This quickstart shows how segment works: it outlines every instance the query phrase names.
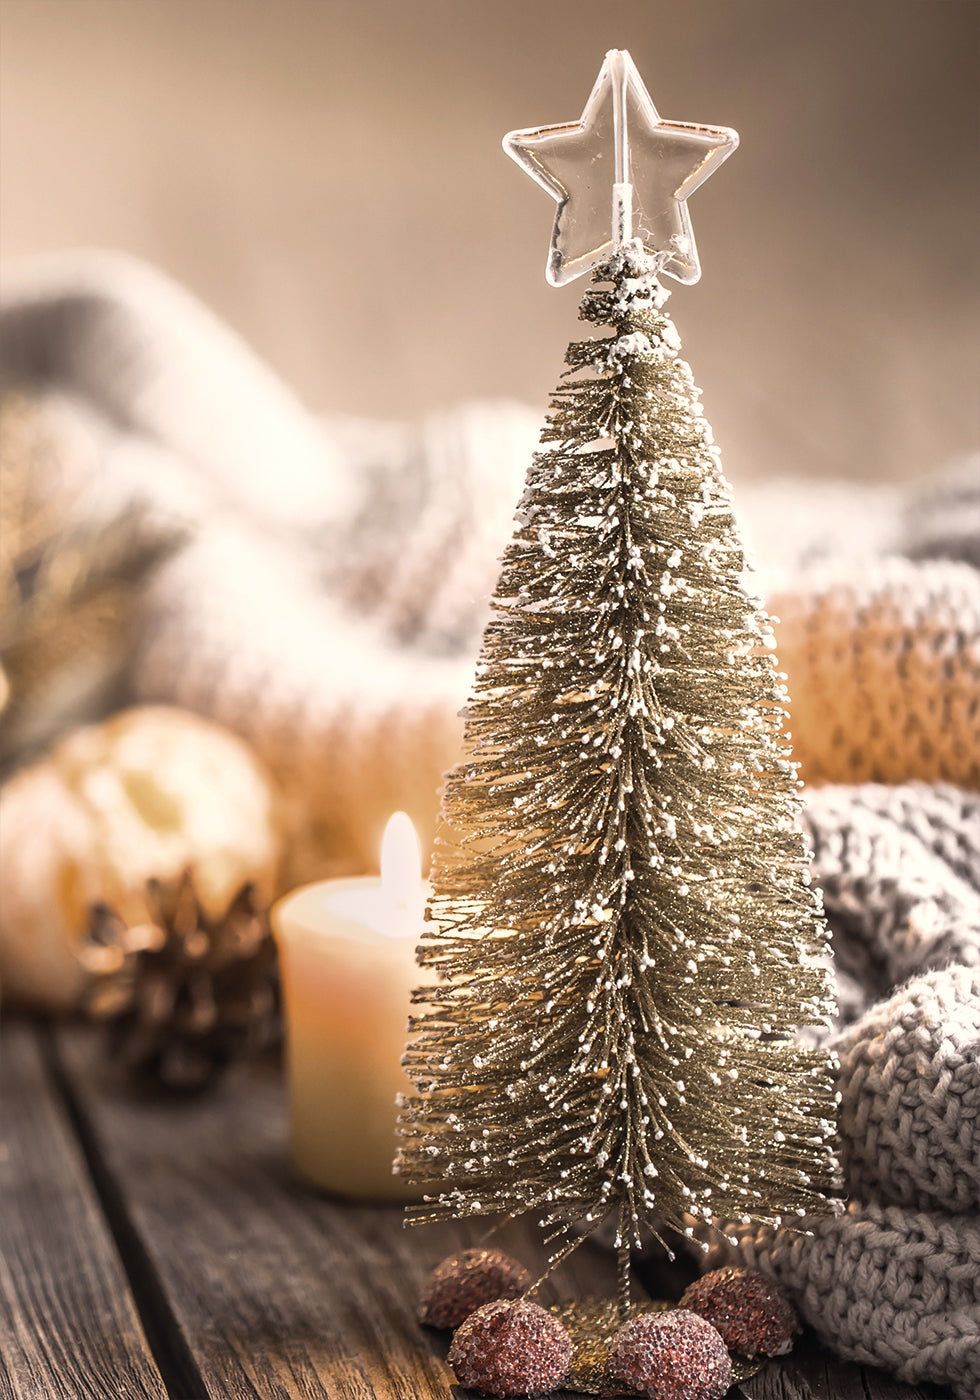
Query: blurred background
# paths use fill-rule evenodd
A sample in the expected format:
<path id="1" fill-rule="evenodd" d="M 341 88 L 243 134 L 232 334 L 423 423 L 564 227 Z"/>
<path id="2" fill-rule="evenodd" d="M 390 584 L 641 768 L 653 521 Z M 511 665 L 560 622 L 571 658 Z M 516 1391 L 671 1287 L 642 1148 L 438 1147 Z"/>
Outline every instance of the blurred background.
<path id="1" fill-rule="evenodd" d="M 555 205 L 500 149 L 508 129 L 578 120 L 608 48 L 629 48 L 663 117 L 737 128 L 741 147 L 690 201 L 704 278 L 669 304 L 735 491 L 739 524 L 758 568 L 748 581 L 779 619 L 776 644 L 792 697 L 793 753 L 807 784 L 924 781 L 980 787 L 980 478 L 977 419 L 980 224 L 977 0 L 267 0 L 0 0 L 0 856 L 0 984 L 45 1006 L 76 1004 L 83 933 L 142 927 L 160 915 L 148 892 L 192 878 L 218 920 L 253 886 L 264 900 L 313 878 L 375 870 L 387 817 L 404 809 L 430 851 L 444 774 L 460 758 L 460 718 L 515 508 L 586 283 L 551 289 L 544 276 Z M 583 611 L 595 581 L 583 572 Z"/>
<path id="2" fill-rule="evenodd" d="M 575 326 L 581 282 L 555 292 L 542 278 L 554 205 L 499 149 L 507 129 L 578 118 L 607 48 L 629 47 L 662 116 L 737 127 L 740 151 L 691 201 L 704 278 L 694 289 L 679 289 L 670 305 L 733 480 L 781 474 L 902 481 L 927 474 L 977 442 L 978 68 L 977 0 L 721 0 L 534 3 L 512 0 L 4 0 L 0 12 L 0 246 L 6 259 L 79 246 L 125 250 L 162 268 L 227 320 L 315 411 L 407 420 L 466 398 L 508 396 L 542 409 Z"/>

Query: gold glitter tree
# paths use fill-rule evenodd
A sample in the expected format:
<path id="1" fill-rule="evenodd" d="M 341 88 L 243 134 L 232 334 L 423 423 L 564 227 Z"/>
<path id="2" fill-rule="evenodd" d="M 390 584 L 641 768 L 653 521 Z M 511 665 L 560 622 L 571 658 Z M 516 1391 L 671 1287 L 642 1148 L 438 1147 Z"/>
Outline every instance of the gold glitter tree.
<path id="1" fill-rule="evenodd" d="M 728 487 L 656 273 L 664 262 L 630 239 L 599 261 L 579 313 L 601 333 L 571 345 L 504 560 L 466 717 L 464 761 L 448 776 L 434 858 L 428 926 L 417 957 L 444 979 L 418 991 L 405 1064 L 418 1092 L 403 1104 L 400 1172 L 429 1191 L 412 1220 L 538 1211 L 557 1259 L 610 1214 L 616 1218 L 621 1262 L 621 1313 L 629 1303 L 629 1248 L 644 1227 L 691 1232 L 700 1223 L 734 1218 L 770 1221 L 823 1209 L 835 1178 L 832 1067 L 828 1054 L 797 1039 L 798 1027 L 824 1023 L 833 1010 L 824 927 L 799 827 L 799 783 L 784 739 L 785 691 L 773 657 L 770 619 L 743 587 L 743 558 Z"/>

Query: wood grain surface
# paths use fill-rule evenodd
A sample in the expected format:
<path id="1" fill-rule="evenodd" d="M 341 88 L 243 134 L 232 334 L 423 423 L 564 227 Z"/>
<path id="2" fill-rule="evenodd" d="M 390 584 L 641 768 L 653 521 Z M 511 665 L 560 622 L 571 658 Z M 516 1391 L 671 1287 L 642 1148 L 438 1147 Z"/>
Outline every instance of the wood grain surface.
<path id="1" fill-rule="evenodd" d="M 14 1023 L 5 1028 L 0 1051 L 0 1338 L 0 1395 L 18 1400 L 108 1400 L 108 1396 L 136 1400 L 167 1400 L 167 1391 L 151 1355 L 123 1267 L 67 1115 L 45 1065 L 31 1025 Z"/>
<path id="2" fill-rule="evenodd" d="M 771 1362 L 753 1378 L 741 1383 L 740 1390 L 746 1400 L 938 1400 L 951 1394 L 945 1388 L 911 1386 L 895 1380 L 877 1369 L 839 1361 L 818 1344 L 811 1333 L 798 1342 L 790 1356 Z"/>
<path id="3" fill-rule="evenodd" d="M 463 1222 L 405 1230 L 399 1206 L 353 1205 L 312 1192 L 294 1178 L 287 1161 L 285 1100 L 280 1071 L 272 1064 L 236 1068 L 212 1093 L 190 1100 L 139 1097 L 116 1076 L 91 1030 L 10 1023 L 0 1042 L 4 1077 L 0 1297 L 5 1312 L 0 1387 L 2 1400 L 454 1400 L 472 1395 L 456 1385 L 445 1359 L 449 1337 L 417 1325 L 415 1306 L 427 1272 L 447 1254 L 479 1242 L 482 1227 Z M 836 1362 L 811 1338 L 730 1393 L 732 1400 L 922 1400 L 949 1392 L 903 1385 L 869 1369 Z M 587 1241 L 542 1289 L 541 1301 L 615 1293 L 613 1253 Z M 652 1258 L 638 1267 L 637 1296 L 674 1297 L 686 1281 L 683 1270 Z M 541 1273 L 546 1259 L 532 1226 L 513 1221 L 493 1241 Z"/>
<path id="4" fill-rule="evenodd" d="M 188 1103 L 142 1102 L 117 1088 L 87 1037 L 62 1036 L 61 1054 L 109 1170 L 120 1184 L 125 1205 L 161 1279 L 210 1400 L 282 1400 L 299 1395 L 330 1400 L 446 1400 L 454 1379 L 444 1360 L 447 1339 L 419 1327 L 413 1314 L 426 1273 L 445 1255 L 476 1242 L 481 1227 L 455 1223 L 406 1231 L 400 1207 L 355 1206 L 315 1194 L 293 1179 L 287 1162 L 285 1105 L 279 1074 L 257 1067 L 237 1073 L 209 1097 Z M 604 1250 L 581 1249 L 561 1274 L 564 1287 L 580 1292 L 615 1292 L 613 1260 Z M 515 1224 L 499 1234 L 496 1242 L 543 1272 L 544 1253 L 525 1228 Z"/>

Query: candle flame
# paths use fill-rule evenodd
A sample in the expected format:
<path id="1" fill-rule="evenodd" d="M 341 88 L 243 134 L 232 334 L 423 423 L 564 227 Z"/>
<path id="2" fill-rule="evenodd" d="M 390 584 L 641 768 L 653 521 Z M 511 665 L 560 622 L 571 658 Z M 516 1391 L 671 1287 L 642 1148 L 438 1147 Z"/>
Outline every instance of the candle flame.
<path id="1" fill-rule="evenodd" d="M 421 861 L 417 836 L 412 821 L 404 811 L 398 811 L 391 816 L 387 824 L 383 838 L 381 856 L 381 875 L 383 890 L 396 906 L 418 901 L 421 881 Z"/>

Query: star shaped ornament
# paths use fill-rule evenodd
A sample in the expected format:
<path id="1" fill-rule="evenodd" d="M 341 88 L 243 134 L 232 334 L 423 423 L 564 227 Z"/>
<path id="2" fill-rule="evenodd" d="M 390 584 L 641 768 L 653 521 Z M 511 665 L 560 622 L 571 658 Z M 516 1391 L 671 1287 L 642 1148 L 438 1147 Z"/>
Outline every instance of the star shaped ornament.
<path id="1" fill-rule="evenodd" d="M 560 286 L 606 261 L 616 248 L 636 237 L 657 261 L 659 271 L 687 285 L 698 281 L 701 272 L 686 200 L 736 148 L 739 135 L 733 130 L 661 119 L 627 50 L 609 51 L 579 122 L 511 132 L 502 140 L 505 151 L 533 177 L 558 203 L 546 275 L 551 285 Z"/>

